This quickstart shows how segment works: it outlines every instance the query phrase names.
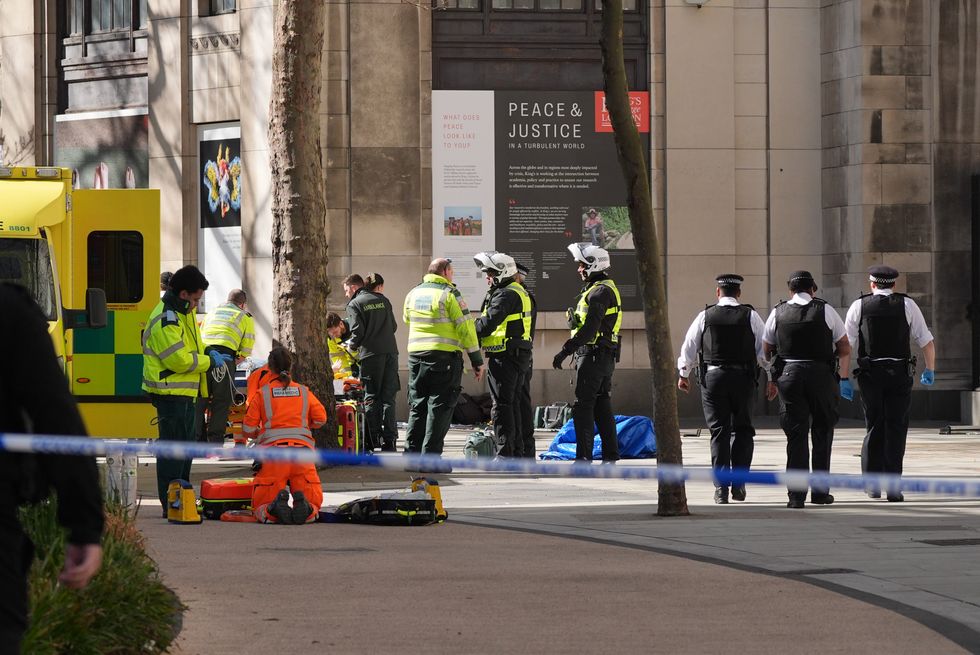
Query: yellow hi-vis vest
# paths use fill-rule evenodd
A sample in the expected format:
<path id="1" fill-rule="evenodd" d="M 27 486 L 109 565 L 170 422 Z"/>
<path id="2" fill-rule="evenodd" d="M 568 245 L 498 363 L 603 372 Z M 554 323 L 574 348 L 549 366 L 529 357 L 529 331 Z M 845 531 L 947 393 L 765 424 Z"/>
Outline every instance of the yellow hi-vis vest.
<path id="1" fill-rule="evenodd" d="M 246 357 L 251 354 L 254 344 L 255 337 L 254 330 L 254 321 L 250 314 L 231 302 L 220 305 L 207 319 L 201 332 L 206 346 L 212 346 L 217 345 L 226 347 L 241 357 Z"/>
<path id="2" fill-rule="evenodd" d="M 342 345 L 341 339 L 328 338 L 328 345 L 331 364 L 333 371 L 334 379 L 345 379 L 353 376 L 353 364 L 355 359 L 352 353 Z"/>
<path id="3" fill-rule="evenodd" d="M 595 282 L 585 289 L 579 297 L 574 313 L 575 327 L 570 331 L 573 338 L 583 325 L 588 311 L 588 304 L 587 299 L 589 294 L 596 286 L 601 285 L 608 287 L 613 291 L 616 301 L 616 305 L 606 309 L 605 316 L 615 314 L 616 318 L 612 334 L 608 335 L 601 334 L 601 328 L 587 345 L 595 344 L 600 336 L 608 336 L 613 344 L 618 343 L 619 334 L 622 321 L 621 296 L 613 280 L 609 279 L 603 279 Z"/>
<path id="4" fill-rule="evenodd" d="M 207 396 L 206 372 L 210 366 L 210 357 L 204 353 L 204 345 L 193 313 L 184 314 L 169 308 L 161 301 L 150 314 L 142 338 L 144 360 L 142 390 L 152 394 L 190 397 Z"/>
<path id="5" fill-rule="evenodd" d="M 509 289 L 515 292 L 521 298 L 522 306 L 521 312 L 508 315 L 495 329 L 491 334 L 480 339 L 480 345 L 488 353 L 494 353 L 506 351 L 507 343 L 510 339 L 518 338 L 530 342 L 531 338 L 531 300 L 525 288 L 516 282 L 512 282 L 503 289 Z M 521 321 L 523 325 L 523 330 L 520 337 L 513 336 L 507 337 L 508 327 L 513 321 Z M 482 313 L 486 316 L 486 307 Z M 499 293 L 500 289 L 495 291 Z"/>
<path id="6" fill-rule="evenodd" d="M 425 274 L 422 283 L 410 291 L 405 300 L 403 311 L 403 320 L 409 326 L 408 352 L 436 351 L 478 353 L 480 349 L 474 324 L 465 303 L 456 287 L 444 277 L 433 274 Z"/>

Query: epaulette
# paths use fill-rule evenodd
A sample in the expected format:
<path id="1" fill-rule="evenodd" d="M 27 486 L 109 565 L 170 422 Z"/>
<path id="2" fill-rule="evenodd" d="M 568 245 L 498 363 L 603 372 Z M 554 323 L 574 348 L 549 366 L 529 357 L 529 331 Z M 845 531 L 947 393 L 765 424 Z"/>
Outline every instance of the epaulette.
<path id="1" fill-rule="evenodd" d="M 243 310 L 244 314 L 249 317 L 251 318 L 252 316 L 253 315 L 249 312 L 245 310 Z"/>
<path id="2" fill-rule="evenodd" d="M 178 325 L 179 321 L 176 312 L 172 310 L 166 310 L 164 313 L 164 317 L 162 321 L 163 326 Z"/>

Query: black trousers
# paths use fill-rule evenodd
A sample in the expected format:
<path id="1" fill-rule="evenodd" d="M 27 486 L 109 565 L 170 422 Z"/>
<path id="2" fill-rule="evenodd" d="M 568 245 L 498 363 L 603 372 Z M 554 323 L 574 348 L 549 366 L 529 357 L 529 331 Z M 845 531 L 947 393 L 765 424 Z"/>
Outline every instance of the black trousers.
<path id="1" fill-rule="evenodd" d="M 233 398 L 235 363 L 233 361 L 225 366 L 210 368 L 207 373 L 207 378 L 209 397 L 200 397 L 197 402 L 196 429 L 198 440 L 213 443 L 223 443 L 227 428 L 227 421 Z M 205 352 L 216 351 L 233 357 L 237 354 L 226 347 L 220 346 L 208 346 Z M 210 416 L 206 422 L 205 415 L 209 408 Z"/>
<path id="2" fill-rule="evenodd" d="M 195 399 L 187 396 L 172 396 L 152 394 L 151 401 L 157 412 L 157 426 L 160 440 L 171 441 L 195 441 Z M 165 513 L 167 506 L 167 491 L 171 481 L 177 479 L 190 480 L 190 475 L 192 460 L 178 460 L 159 457 L 157 461 L 156 471 L 159 497 Z"/>
<path id="3" fill-rule="evenodd" d="M 602 461 L 613 462 L 619 459 L 619 452 L 615 421 L 611 403 L 611 383 L 615 365 L 615 354 L 610 348 L 600 348 L 591 349 L 587 354 L 577 356 L 577 379 L 575 392 L 576 400 L 572 409 L 572 415 L 576 436 L 576 460 L 592 460 L 592 454 L 596 427 L 601 438 L 602 448 Z"/>
<path id="4" fill-rule="evenodd" d="M 523 388 L 523 381 L 531 351 L 523 349 L 513 349 L 501 354 L 487 357 L 487 366 L 489 387 L 492 401 L 491 418 L 498 443 L 504 443 L 498 455 L 505 457 L 522 457 L 524 449 L 523 434 L 520 429 L 521 423 L 521 414 L 520 395 Z"/>
<path id="5" fill-rule="evenodd" d="M 0 587 L 3 591 L 0 595 L 0 654 L 7 655 L 19 654 L 22 639 L 28 624 L 28 575 L 33 555 L 33 545 L 30 540 L 24 533 L 17 517 L 17 510 L 9 498 L 4 498 L 0 507 Z"/>
<path id="6" fill-rule="evenodd" d="M 450 426 L 453 412 L 461 391 L 463 360 L 460 352 L 427 351 L 409 354 L 409 413 L 405 451 L 428 454 L 442 454 L 446 435 Z"/>
<path id="7" fill-rule="evenodd" d="M 711 434 L 711 462 L 713 470 L 728 470 L 732 468 L 748 469 L 751 465 L 754 449 L 755 430 L 752 423 L 752 411 L 756 385 L 755 372 L 740 368 L 717 368 L 706 371 L 702 389 L 702 402 L 705 419 Z M 729 484 L 716 482 L 714 486 L 727 489 Z"/>
<path id="8" fill-rule="evenodd" d="M 787 438 L 787 470 L 809 470 L 812 462 L 812 472 L 829 472 L 834 428 L 839 418 L 838 411 L 839 391 L 836 376 L 830 366 L 823 362 L 787 362 L 783 371 L 777 382 L 780 401 L 780 424 Z M 811 491 L 818 495 L 830 493 L 828 488 L 812 487 Z M 805 492 L 790 492 L 790 497 L 805 497 Z M 808 446 L 808 434 L 812 444 L 812 460 Z"/>
<path id="9" fill-rule="evenodd" d="M 913 380 L 905 362 L 874 362 L 870 369 L 859 369 L 856 378 L 860 386 L 862 403 L 866 421 L 866 433 L 861 452 L 862 472 L 902 474 L 909 421 L 909 410 Z"/>
<path id="10" fill-rule="evenodd" d="M 360 361 L 360 379 L 364 385 L 366 412 L 366 419 L 371 448 L 385 447 L 394 450 L 398 436 L 395 409 L 396 395 L 400 388 L 397 354 L 374 354 Z"/>
<path id="11" fill-rule="evenodd" d="M 520 415 L 520 425 L 518 430 L 523 444 L 522 456 L 526 458 L 535 458 L 536 452 L 534 417 L 534 410 L 531 400 L 530 384 L 533 371 L 533 359 L 529 357 L 522 381 L 522 385 L 519 393 Z"/>

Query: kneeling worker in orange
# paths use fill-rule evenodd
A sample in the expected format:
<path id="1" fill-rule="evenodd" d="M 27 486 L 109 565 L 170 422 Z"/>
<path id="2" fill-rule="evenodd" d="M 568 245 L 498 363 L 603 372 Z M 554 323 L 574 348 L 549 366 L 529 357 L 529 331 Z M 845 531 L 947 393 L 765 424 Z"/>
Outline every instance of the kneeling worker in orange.
<path id="1" fill-rule="evenodd" d="M 271 381 L 260 387 L 249 400 L 247 413 L 243 422 L 243 434 L 255 440 L 259 447 L 315 447 L 311 430 L 326 424 L 326 411 L 322 404 L 306 386 L 292 381 L 290 375 L 291 357 L 284 348 L 276 348 L 271 351 L 268 364 Z M 322 487 L 314 463 L 264 462 L 256 475 L 252 503 L 256 518 L 263 523 L 304 524 L 315 520 L 323 500 Z M 289 492 L 286 488 L 287 483 L 292 492 L 293 507 L 289 507 Z"/>

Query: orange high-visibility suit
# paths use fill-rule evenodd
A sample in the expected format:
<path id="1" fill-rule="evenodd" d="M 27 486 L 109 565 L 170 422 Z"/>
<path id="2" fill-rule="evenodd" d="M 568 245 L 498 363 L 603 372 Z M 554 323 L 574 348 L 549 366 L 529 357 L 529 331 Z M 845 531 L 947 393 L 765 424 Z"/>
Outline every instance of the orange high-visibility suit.
<path id="1" fill-rule="evenodd" d="M 256 439 L 256 445 L 263 447 L 315 447 L 311 430 L 325 424 L 327 416 L 324 406 L 306 386 L 295 382 L 285 385 L 277 378 L 260 387 L 250 399 L 243 425 L 243 435 Z M 267 512 L 267 506 L 274 501 L 279 491 L 289 485 L 291 492 L 302 491 L 313 510 L 306 522 L 315 520 L 323 499 L 322 486 L 314 464 L 266 461 L 253 479 L 255 483 L 252 500 L 255 516 L 262 522 L 276 522 L 276 518 Z"/>

